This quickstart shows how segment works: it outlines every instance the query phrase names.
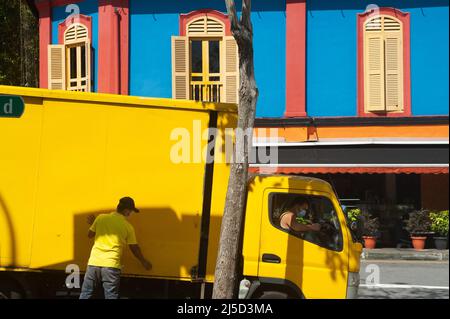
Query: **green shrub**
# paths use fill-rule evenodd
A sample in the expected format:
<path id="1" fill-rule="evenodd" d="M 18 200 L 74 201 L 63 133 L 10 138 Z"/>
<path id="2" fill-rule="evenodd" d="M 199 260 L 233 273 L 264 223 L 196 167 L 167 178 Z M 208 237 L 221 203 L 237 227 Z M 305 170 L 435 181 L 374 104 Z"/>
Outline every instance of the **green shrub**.
<path id="1" fill-rule="evenodd" d="M 352 208 L 347 211 L 348 220 L 351 222 L 357 222 L 359 218 L 361 215 L 361 209 L 357 208 Z"/>
<path id="2" fill-rule="evenodd" d="M 447 237 L 448 236 L 449 226 L 449 212 L 447 209 L 446 211 L 430 212 L 431 228 L 432 231 L 436 233 L 437 236 Z"/>

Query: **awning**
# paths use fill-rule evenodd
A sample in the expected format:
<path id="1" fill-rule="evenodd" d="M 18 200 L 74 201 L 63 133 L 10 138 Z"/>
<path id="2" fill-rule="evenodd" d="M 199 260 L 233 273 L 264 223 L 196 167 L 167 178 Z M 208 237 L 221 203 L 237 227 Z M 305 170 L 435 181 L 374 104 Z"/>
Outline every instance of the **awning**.
<path id="1" fill-rule="evenodd" d="M 249 171 L 252 173 L 259 173 L 266 174 L 264 173 L 281 174 L 449 174 L 449 167 L 315 167 L 281 167 L 250 167 Z"/>
<path id="2" fill-rule="evenodd" d="M 254 161 L 250 162 L 250 172 L 296 174 L 343 173 L 372 174 L 449 174 L 449 164 L 448 140 L 373 140 L 357 141 L 353 140 L 341 141 L 286 143 L 281 142 L 267 143 L 254 143 L 252 154 Z"/>

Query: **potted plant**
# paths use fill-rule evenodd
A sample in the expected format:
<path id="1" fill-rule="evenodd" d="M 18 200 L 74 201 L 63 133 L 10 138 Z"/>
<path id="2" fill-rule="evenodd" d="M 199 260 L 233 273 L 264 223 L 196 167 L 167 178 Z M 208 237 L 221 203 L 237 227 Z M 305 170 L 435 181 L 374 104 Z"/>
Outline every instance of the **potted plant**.
<path id="1" fill-rule="evenodd" d="M 409 232 L 412 242 L 414 249 L 421 250 L 425 248 L 425 242 L 427 238 L 426 236 L 429 232 L 431 228 L 431 223 L 429 211 L 423 209 L 421 210 L 415 211 L 409 214 L 409 218 L 406 222 L 406 226 L 405 229 Z"/>
<path id="2" fill-rule="evenodd" d="M 430 212 L 431 230 L 437 235 L 434 238 L 435 243 L 435 247 L 438 249 L 443 250 L 447 248 L 448 241 L 449 219 L 449 212 L 447 209 L 446 211 Z"/>
<path id="3" fill-rule="evenodd" d="M 369 212 L 365 212 L 360 215 L 362 216 L 361 217 L 363 222 L 363 232 L 362 237 L 364 240 L 364 244 L 365 248 L 370 249 L 372 249 L 376 247 L 377 234 L 378 232 L 379 226 L 379 222 L 378 218 L 372 218 L 371 214 L 367 213 Z"/>
<path id="4" fill-rule="evenodd" d="M 346 208 L 345 211 L 347 218 L 347 222 L 349 226 L 351 233 L 352 237 L 355 241 L 359 241 L 362 239 L 362 235 L 361 231 L 362 231 L 361 209 L 356 207 L 352 207 L 354 208 Z"/>

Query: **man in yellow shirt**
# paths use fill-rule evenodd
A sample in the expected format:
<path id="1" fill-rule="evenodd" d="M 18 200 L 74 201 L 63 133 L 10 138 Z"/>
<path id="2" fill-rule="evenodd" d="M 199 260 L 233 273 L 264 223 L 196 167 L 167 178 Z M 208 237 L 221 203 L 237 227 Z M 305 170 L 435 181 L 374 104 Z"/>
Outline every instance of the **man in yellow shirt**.
<path id="1" fill-rule="evenodd" d="M 134 228 L 126 219 L 132 212 L 140 212 L 135 206 L 134 200 L 129 197 L 125 197 L 120 200 L 116 211 L 109 214 L 101 214 L 92 222 L 88 221 L 91 225 L 88 235 L 89 239 L 95 237 L 95 243 L 92 249 L 80 296 L 80 299 L 91 299 L 97 287 L 102 285 L 104 290 L 105 299 L 118 299 L 119 295 L 119 291 L 121 268 L 121 259 L 123 247 L 128 245 L 134 255 L 141 263 L 146 270 L 150 270 L 152 266 L 143 256 L 136 239 Z"/>

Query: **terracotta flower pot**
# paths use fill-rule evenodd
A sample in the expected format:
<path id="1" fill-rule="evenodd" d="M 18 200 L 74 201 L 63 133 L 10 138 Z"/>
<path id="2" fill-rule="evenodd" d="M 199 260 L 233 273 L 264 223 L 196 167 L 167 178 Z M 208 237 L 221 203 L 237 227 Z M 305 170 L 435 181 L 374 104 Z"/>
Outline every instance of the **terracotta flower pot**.
<path id="1" fill-rule="evenodd" d="M 414 249 L 419 250 L 423 250 L 425 246 L 425 242 L 427 238 L 428 237 L 415 237 L 411 236 L 412 242 Z"/>
<path id="2" fill-rule="evenodd" d="M 376 237 L 370 236 L 365 236 L 361 237 L 364 239 L 364 245 L 366 249 L 374 249 L 376 246 Z"/>

